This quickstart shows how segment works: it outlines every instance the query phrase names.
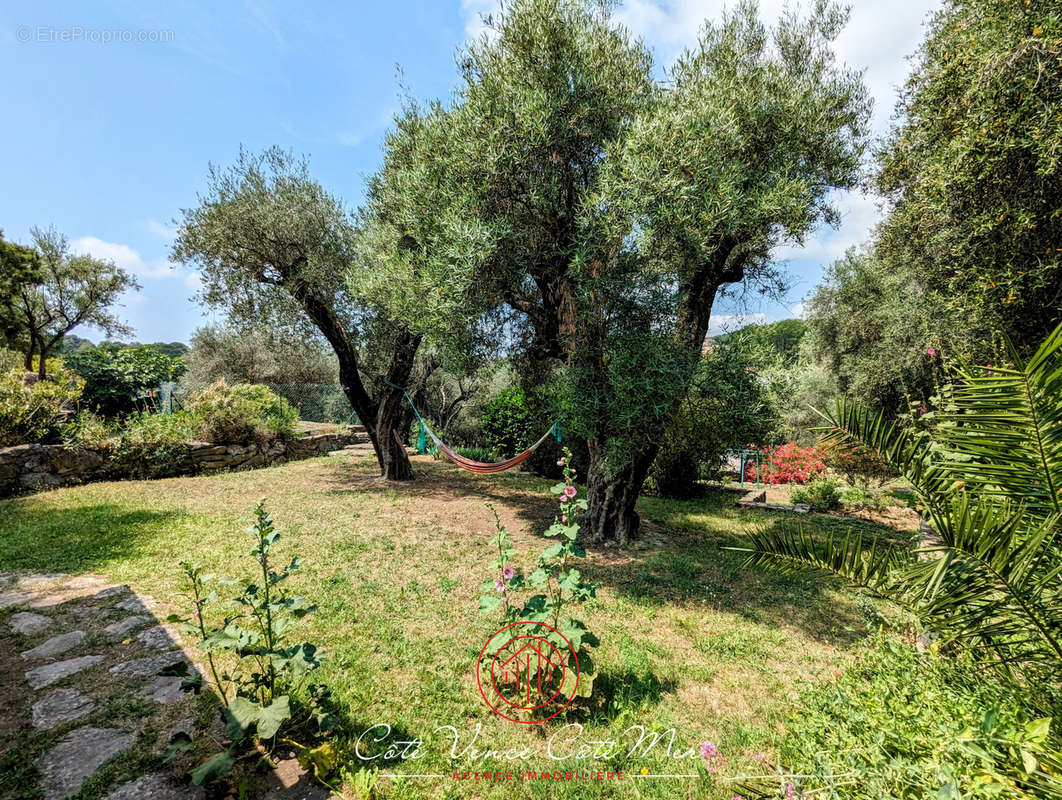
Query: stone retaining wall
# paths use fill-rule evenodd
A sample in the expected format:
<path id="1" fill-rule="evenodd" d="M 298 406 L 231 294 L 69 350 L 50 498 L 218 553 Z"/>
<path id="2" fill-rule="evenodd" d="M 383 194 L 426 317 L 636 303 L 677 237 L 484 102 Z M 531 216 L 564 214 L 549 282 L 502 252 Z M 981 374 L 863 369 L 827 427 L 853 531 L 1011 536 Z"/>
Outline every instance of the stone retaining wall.
<path id="1" fill-rule="evenodd" d="M 115 480 L 146 477 L 151 471 L 144 465 L 118 463 L 108 452 L 64 445 L 46 445 L 31 443 L 0 449 L 0 497 L 99 480 Z M 277 440 L 262 444 L 256 443 L 225 445 L 202 442 L 191 442 L 186 445 L 184 454 L 174 457 L 169 474 L 191 475 L 250 469 L 318 456 L 367 440 L 367 436 L 359 429 L 344 433 L 310 433 L 286 442 Z"/>

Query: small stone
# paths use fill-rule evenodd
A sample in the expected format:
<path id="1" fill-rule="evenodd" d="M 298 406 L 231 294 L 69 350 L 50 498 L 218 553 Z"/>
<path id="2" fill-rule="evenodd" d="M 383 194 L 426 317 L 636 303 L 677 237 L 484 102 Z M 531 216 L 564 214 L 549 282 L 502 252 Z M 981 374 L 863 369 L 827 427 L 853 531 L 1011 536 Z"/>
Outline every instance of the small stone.
<path id="1" fill-rule="evenodd" d="M 193 738 L 195 726 L 193 717 L 187 717 L 180 720 L 173 725 L 168 732 L 168 736 L 171 741 L 179 734 L 183 734 L 189 738 Z"/>
<path id="2" fill-rule="evenodd" d="M 85 780 L 107 761 L 133 745 L 134 735 L 115 729 L 83 727 L 71 732 L 43 756 L 40 761 L 41 782 L 46 800 L 60 800 L 78 792 Z"/>
<path id="3" fill-rule="evenodd" d="M 17 592 L 3 595 L 0 595 L 0 608 L 6 608 L 11 606 L 24 605 L 33 599 L 34 595 L 27 593 Z"/>
<path id="4" fill-rule="evenodd" d="M 17 612 L 11 616 L 9 621 L 13 631 L 25 635 L 32 635 L 42 631 L 51 625 L 53 620 L 46 616 L 30 612 Z"/>
<path id="5" fill-rule="evenodd" d="M 153 682 L 142 689 L 140 695 L 145 698 L 161 704 L 169 704 L 177 701 L 184 696 L 181 686 L 184 679 L 179 676 L 158 676 Z"/>
<path id="6" fill-rule="evenodd" d="M 113 638 L 119 638 L 133 630 L 149 623 L 152 621 L 152 617 L 144 616 L 130 616 L 109 625 L 104 628 L 104 633 Z"/>
<path id="7" fill-rule="evenodd" d="M 130 591 L 129 586 L 122 584 L 124 585 L 115 585 L 101 590 L 92 595 L 92 599 L 102 599 L 124 594 Z"/>
<path id="8" fill-rule="evenodd" d="M 178 646 L 175 635 L 165 627 L 160 625 L 145 630 L 137 634 L 137 638 L 144 646 L 159 650 L 170 650 Z"/>
<path id="9" fill-rule="evenodd" d="M 80 657 L 47 664 L 33 669 L 26 672 L 25 677 L 32 689 L 41 689 L 91 666 L 103 660 L 103 656 L 93 655 L 88 655 Z"/>
<path id="10" fill-rule="evenodd" d="M 121 610 L 134 613 L 139 612 L 147 612 L 155 603 L 148 598 L 142 598 L 136 595 L 132 596 L 116 604 L 115 607 Z"/>
<path id="11" fill-rule="evenodd" d="M 102 609 L 96 606 L 81 606 L 73 609 L 73 615 L 78 621 L 82 621 L 97 618 L 103 613 L 104 613 Z"/>
<path id="12" fill-rule="evenodd" d="M 46 695 L 32 706 L 32 714 L 33 726 L 39 730 L 49 730 L 57 726 L 80 718 L 90 713 L 96 706 L 96 702 L 86 695 L 74 689 L 57 689 Z"/>
<path id="13" fill-rule="evenodd" d="M 66 574 L 55 573 L 51 574 L 35 574 L 22 577 L 17 581 L 17 585 L 20 590 L 24 590 L 35 591 L 47 586 L 52 586 L 68 577 Z"/>
<path id="14" fill-rule="evenodd" d="M 77 596 L 67 593 L 48 595 L 34 599 L 27 604 L 30 608 L 41 609 L 53 608 L 71 600 Z"/>
<path id="15" fill-rule="evenodd" d="M 203 787 L 187 786 L 178 783 L 169 776 L 161 773 L 151 773 L 129 782 L 120 785 L 105 796 L 104 800 L 201 800 L 204 795 Z"/>
<path id="16" fill-rule="evenodd" d="M 54 636 L 36 647 L 20 654 L 24 660 L 37 660 L 45 658 L 52 658 L 66 652 L 80 644 L 86 635 L 84 631 L 75 630 L 70 632 Z"/>
<path id="17" fill-rule="evenodd" d="M 144 677 L 156 675 L 162 670 L 188 660 L 183 651 L 172 651 L 115 665 L 109 669 L 110 674 L 117 676 Z"/>

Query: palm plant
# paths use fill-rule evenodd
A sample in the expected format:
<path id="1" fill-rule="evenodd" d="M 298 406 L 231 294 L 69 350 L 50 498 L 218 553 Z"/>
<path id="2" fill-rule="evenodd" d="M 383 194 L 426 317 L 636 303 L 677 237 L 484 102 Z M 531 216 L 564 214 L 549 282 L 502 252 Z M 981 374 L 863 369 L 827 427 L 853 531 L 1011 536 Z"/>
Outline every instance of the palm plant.
<path id="1" fill-rule="evenodd" d="M 913 613 L 947 645 L 960 647 L 1043 693 L 1049 707 L 1062 681 L 1062 470 L 1062 329 L 1060 325 L 1026 362 L 1011 349 L 1012 364 L 1005 367 L 961 368 L 943 394 L 942 411 L 934 412 L 933 427 L 921 432 L 885 420 L 883 416 L 839 398 L 823 429 L 825 441 L 840 445 L 865 444 L 894 465 L 910 481 L 938 538 L 915 549 L 851 534 L 830 536 L 825 542 L 808 537 L 800 528 L 784 527 L 752 532 L 749 564 L 790 571 L 804 568 L 836 574 L 878 596 L 892 600 Z"/>

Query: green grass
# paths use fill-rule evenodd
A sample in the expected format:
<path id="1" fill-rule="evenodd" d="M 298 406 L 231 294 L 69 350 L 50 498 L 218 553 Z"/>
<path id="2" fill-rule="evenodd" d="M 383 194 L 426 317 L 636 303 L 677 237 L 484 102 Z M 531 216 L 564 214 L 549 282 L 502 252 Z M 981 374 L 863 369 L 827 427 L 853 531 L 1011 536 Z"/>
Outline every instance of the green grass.
<path id="1" fill-rule="evenodd" d="M 744 570 L 742 554 L 720 548 L 741 544 L 743 531 L 753 524 L 778 524 L 779 517 L 735 510 L 732 495 L 722 491 L 685 503 L 645 497 L 640 506 L 646 532 L 634 547 L 591 550 L 584 572 L 600 589 L 583 616 L 602 641 L 595 657 L 599 673 L 594 708 L 544 725 L 517 725 L 492 716 L 475 689 L 472 664 L 498 622 L 480 615 L 476 598 L 491 555 L 492 517 L 484 502 L 493 501 L 512 532 L 520 563 L 530 564 L 542 546 L 541 528 L 553 518 L 547 482 L 520 474 L 476 477 L 425 457 L 416 459 L 417 482 L 398 486 L 382 485 L 365 457 L 320 458 L 252 472 L 140 482 L 101 483 L 0 502 L 0 561 L 1 569 L 101 574 L 155 597 L 165 610 L 184 607 L 180 560 L 191 558 L 223 576 L 244 574 L 251 537 L 243 531 L 253 504 L 264 496 L 283 537 L 278 553 L 305 559 L 294 586 L 320 606 L 296 634 L 325 647 L 328 660 L 314 679 L 331 687 L 353 733 L 380 722 L 427 743 L 424 759 L 385 766 L 395 772 L 443 773 L 469 768 L 468 762 L 450 763 L 447 742 L 432 732 L 440 725 L 455 725 L 466 743 L 477 724 L 482 726 L 477 747 L 545 747 L 545 739 L 569 721 L 584 725 L 583 740 L 615 739 L 633 723 L 658 730 L 676 727 L 676 745 L 687 748 L 712 739 L 729 761 L 723 777 L 754 768 L 750 755 L 774 750 L 798 683 L 844 664 L 864 627 L 850 598 L 825 580 Z M 375 793 L 381 797 L 731 798 L 734 786 L 704 779 L 607 782 L 459 782 L 447 779 L 379 779 Z M 592 768 L 675 772 L 675 761 L 656 754 L 595 764 Z M 842 522 L 811 514 L 803 522 L 813 530 Z M 557 767 L 544 757 L 516 764 L 536 771 Z"/>

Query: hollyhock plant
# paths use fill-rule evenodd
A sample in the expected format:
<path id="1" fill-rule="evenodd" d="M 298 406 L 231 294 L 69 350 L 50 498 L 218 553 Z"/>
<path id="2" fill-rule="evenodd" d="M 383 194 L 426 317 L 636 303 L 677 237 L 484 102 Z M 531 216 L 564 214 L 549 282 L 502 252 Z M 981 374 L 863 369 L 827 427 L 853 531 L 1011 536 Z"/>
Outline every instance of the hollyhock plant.
<path id="1" fill-rule="evenodd" d="M 584 580 L 574 561 L 587 556 L 579 540 L 578 514 L 587 509 L 587 501 L 579 496 L 570 452 L 566 449 L 564 458 L 560 462 L 563 468 L 563 480 L 549 489 L 559 502 L 559 512 L 552 525 L 542 534 L 555 540 L 538 555 L 536 568 L 528 574 L 520 571 L 512 561 L 517 552 L 496 510 L 488 503 L 494 516 L 497 533 L 490 543 L 498 548 L 498 557 L 488 565 L 493 570 L 501 569 L 502 578 L 486 579 L 481 586 L 480 607 L 485 614 L 501 611 L 504 622 L 529 621 L 548 625 L 555 632 L 546 634 L 559 648 L 570 645 L 573 650 L 569 667 L 578 669 L 577 693 L 583 697 L 590 697 L 595 670 L 590 649 L 599 645 L 597 637 L 588 630 L 584 622 L 571 616 L 575 607 L 595 596 L 596 586 Z M 528 589 L 535 593 L 521 602 L 516 595 Z"/>

